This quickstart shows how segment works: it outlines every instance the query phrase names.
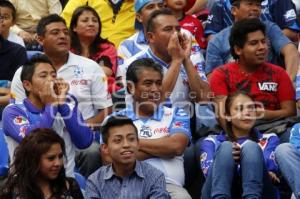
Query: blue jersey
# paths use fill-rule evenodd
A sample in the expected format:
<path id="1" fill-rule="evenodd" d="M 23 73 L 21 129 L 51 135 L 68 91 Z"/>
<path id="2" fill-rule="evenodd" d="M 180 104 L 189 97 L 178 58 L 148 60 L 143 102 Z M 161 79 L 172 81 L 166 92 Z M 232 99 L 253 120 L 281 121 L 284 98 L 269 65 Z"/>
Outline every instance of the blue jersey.
<path id="1" fill-rule="evenodd" d="M 262 7 L 261 20 L 266 21 L 266 20 L 271 21 L 275 23 L 282 29 L 288 28 L 295 31 L 300 32 L 300 26 L 297 22 L 296 17 L 295 6 L 291 0 L 266 0 L 261 3 Z M 206 36 L 217 33 L 229 26 L 233 24 L 234 19 L 231 13 L 231 5 L 230 0 L 217 0 L 213 5 L 211 9 L 210 14 L 208 17 L 208 21 L 205 28 L 205 32 L 204 32 Z"/>
<path id="2" fill-rule="evenodd" d="M 227 140 L 226 136 L 224 132 L 220 133 L 222 134 L 216 135 L 211 135 L 205 138 L 202 143 L 201 145 L 200 152 L 200 160 L 201 168 L 202 170 L 204 175 L 207 176 L 209 170 L 212 165 L 214 159 L 214 155 L 217 150 L 219 146 L 222 142 Z M 275 158 L 274 153 L 275 149 L 279 144 L 279 138 L 275 135 L 277 134 L 262 134 L 257 131 L 256 131 L 259 140 L 258 143 L 261 148 L 263 152 L 264 157 L 267 169 L 270 171 L 277 173 L 278 171 L 278 167 L 275 161 Z M 244 137 L 237 140 L 237 143 L 241 145 L 242 148 L 243 144 L 247 142 L 248 138 Z"/>
<path id="3" fill-rule="evenodd" d="M 6 107 L 3 112 L 3 132 L 5 133 L 11 159 L 13 156 L 14 150 L 20 141 L 33 130 L 37 128 L 52 128 L 65 140 L 66 152 L 68 160 L 67 165 L 67 172 L 68 176 L 73 176 L 75 164 L 74 160 L 75 156 L 75 147 L 80 149 L 87 148 L 92 143 L 93 137 L 93 133 L 85 124 L 80 113 L 78 112 L 77 105 L 68 104 L 58 105 L 59 106 L 46 105 L 44 109 L 39 109 L 32 104 L 29 99 L 25 99 L 21 104 L 11 104 Z"/>

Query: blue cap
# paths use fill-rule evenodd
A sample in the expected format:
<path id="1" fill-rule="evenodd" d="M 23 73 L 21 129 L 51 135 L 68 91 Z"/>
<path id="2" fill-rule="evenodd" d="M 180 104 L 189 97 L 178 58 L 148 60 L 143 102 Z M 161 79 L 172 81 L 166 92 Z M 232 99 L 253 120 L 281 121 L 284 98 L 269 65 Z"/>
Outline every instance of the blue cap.
<path id="1" fill-rule="evenodd" d="M 143 7 L 149 3 L 156 2 L 163 2 L 163 0 L 135 0 L 134 8 L 136 13 L 140 12 Z M 136 19 L 135 20 L 135 29 L 142 30 L 143 28 L 142 24 Z"/>

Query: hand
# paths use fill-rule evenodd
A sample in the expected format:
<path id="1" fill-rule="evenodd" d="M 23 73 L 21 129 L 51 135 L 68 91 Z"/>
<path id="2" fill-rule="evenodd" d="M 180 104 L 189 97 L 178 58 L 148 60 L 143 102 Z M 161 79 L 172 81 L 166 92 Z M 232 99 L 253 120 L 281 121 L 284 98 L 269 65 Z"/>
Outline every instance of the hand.
<path id="1" fill-rule="evenodd" d="M 67 93 L 69 89 L 69 84 L 66 82 L 61 78 L 56 78 L 58 79 L 54 80 L 54 84 L 53 89 L 54 87 L 54 92 L 55 92 L 58 104 L 64 104 L 64 103 L 66 99 Z"/>
<path id="2" fill-rule="evenodd" d="M 42 86 L 39 92 L 39 96 L 41 101 L 46 105 L 46 104 L 57 105 L 57 100 L 56 95 L 54 89 L 54 82 L 52 81 L 47 80 Z"/>
<path id="3" fill-rule="evenodd" d="M 185 57 L 184 51 L 180 43 L 185 42 L 182 40 L 183 41 L 178 40 L 183 38 L 178 36 L 181 34 L 175 31 L 171 36 L 169 40 L 169 42 L 167 48 L 168 54 L 171 56 L 172 60 L 177 60 L 181 62 L 182 62 Z"/>
<path id="4" fill-rule="evenodd" d="M 192 43 L 191 37 L 187 36 L 186 34 L 180 33 L 178 35 L 180 43 L 180 45 L 184 53 L 184 57 L 185 59 L 189 59 L 190 58 Z"/>
<path id="5" fill-rule="evenodd" d="M 239 144 L 235 142 L 233 142 L 232 145 L 232 151 L 233 159 L 237 162 L 235 163 L 239 163 L 240 159 L 240 152 L 241 148 Z"/>
<path id="6" fill-rule="evenodd" d="M 279 183 L 280 183 L 280 180 L 274 172 L 269 171 L 269 173 L 268 171 L 269 176 L 274 184 Z"/>
<path id="7" fill-rule="evenodd" d="M 35 37 L 35 36 L 25 31 L 21 31 L 18 35 L 23 39 L 25 43 L 32 43 L 34 41 Z"/>

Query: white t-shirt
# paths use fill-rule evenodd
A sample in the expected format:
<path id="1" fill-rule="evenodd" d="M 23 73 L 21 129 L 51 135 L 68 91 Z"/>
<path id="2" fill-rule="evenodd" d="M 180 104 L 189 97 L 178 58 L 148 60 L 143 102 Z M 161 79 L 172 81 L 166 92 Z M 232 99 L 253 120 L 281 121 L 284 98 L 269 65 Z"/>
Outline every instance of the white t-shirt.
<path id="1" fill-rule="evenodd" d="M 8 36 L 7 40 L 18 44 L 24 47 L 25 47 L 25 44 L 22 38 L 16 34 L 10 31 Z"/>

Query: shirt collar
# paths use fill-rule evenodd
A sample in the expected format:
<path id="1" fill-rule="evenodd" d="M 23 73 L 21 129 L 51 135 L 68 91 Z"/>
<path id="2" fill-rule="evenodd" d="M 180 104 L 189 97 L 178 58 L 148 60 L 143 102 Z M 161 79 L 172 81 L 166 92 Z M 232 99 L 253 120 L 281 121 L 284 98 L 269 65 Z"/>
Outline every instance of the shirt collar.
<path id="1" fill-rule="evenodd" d="M 39 113 L 43 112 L 43 109 L 40 109 L 34 106 L 28 98 L 25 98 L 23 102 L 25 107 L 29 110 L 29 112 L 35 113 Z"/>
<path id="2" fill-rule="evenodd" d="M 147 51 L 147 52 L 152 59 L 156 62 L 157 62 L 163 67 L 168 68 L 169 64 L 165 63 L 165 62 L 155 55 L 154 54 L 151 49 L 150 46 Z"/>
<path id="3" fill-rule="evenodd" d="M 125 113 L 127 117 L 128 117 L 134 121 L 139 119 L 135 112 L 133 106 L 134 106 L 132 103 L 131 105 L 127 105 L 127 108 L 125 109 Z M 151 118 L 158 121 L 161 121 L 164 113 L 164 107 L 160 105 L 157 110 Z"/>
<path id="4" fill-rule="evenodd" d="M 138 33 L 137 39 L 137 43 L 142 44 L 148 44 L 148 42 L 146 38 L 143 30 L 140 30 Z"/>
<path id="5" fill-rule="evenodd" d="M 114 171 L 113 170 L 112 164 L 111 164 L 107 166 L 105 170 L 104 176 L 104 180 L 106 180 L 110 179 L 114 176 L 116 176 Z M 131 175 L 135 174 L 134 173 L 141 178 L 144 178 L 145 177 L 143 173 L 142 167 L 140 161 L 136 161 L 136 162 L 135 166 L 134 171 Z"/>

